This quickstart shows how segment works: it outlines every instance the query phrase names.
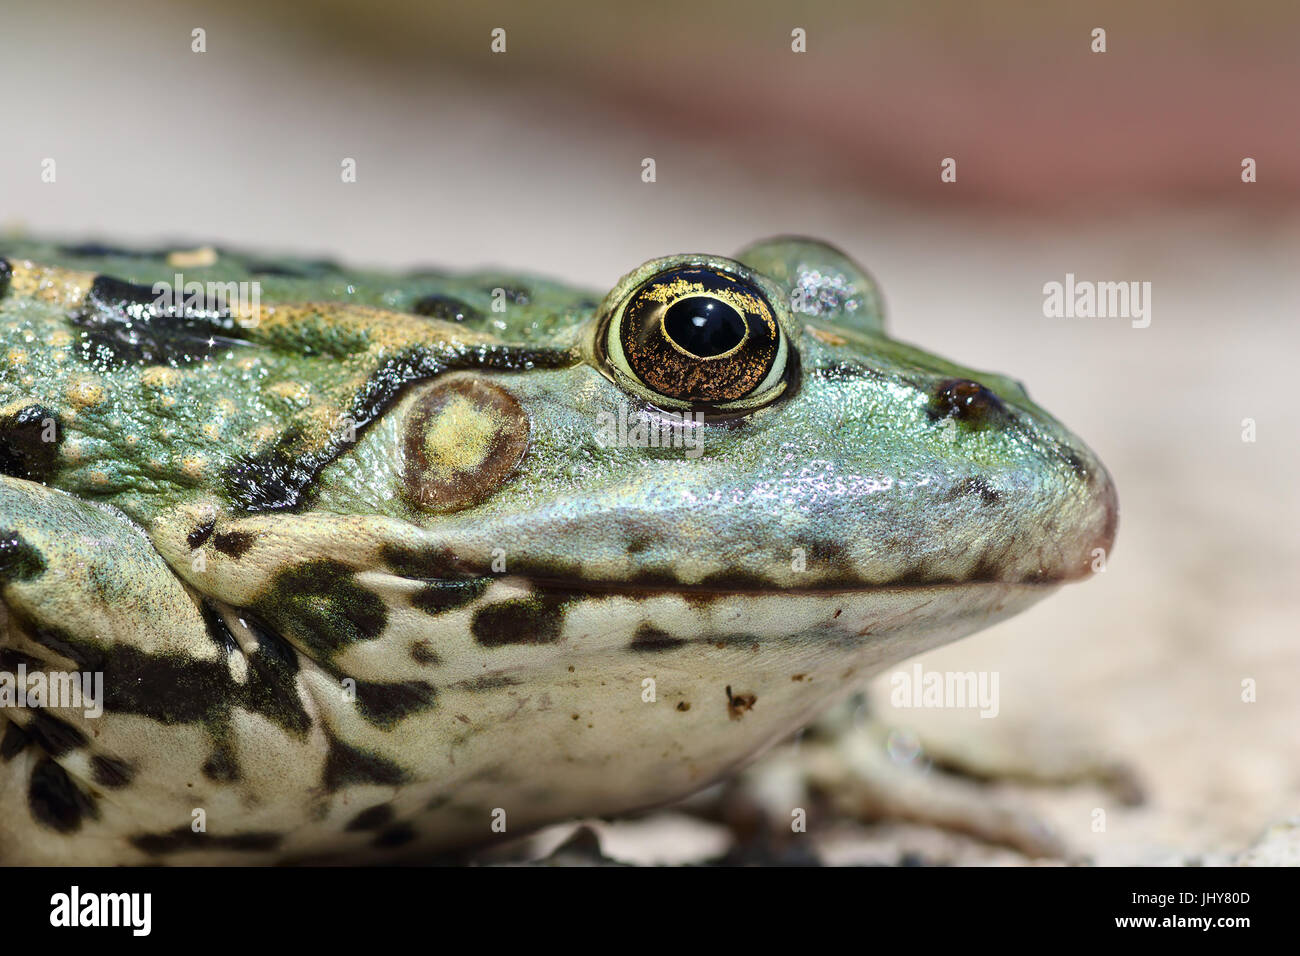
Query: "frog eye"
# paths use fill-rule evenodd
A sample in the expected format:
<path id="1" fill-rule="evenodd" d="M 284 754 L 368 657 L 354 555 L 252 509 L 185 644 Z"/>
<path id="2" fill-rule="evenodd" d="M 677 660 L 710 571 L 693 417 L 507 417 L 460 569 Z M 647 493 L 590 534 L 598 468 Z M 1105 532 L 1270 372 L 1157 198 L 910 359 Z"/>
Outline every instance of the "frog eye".
<path id="1" fill-rule="evenodd" d="M 756 407 L 783 392 L 788 349 L 773 307 L 763 290 L 745 278 L 707 266 L 689 265 L 664 269 L 636 287 L 615 307 L 604 340 L 605 352 L 617 378 L 631 377 L 656 403 L 674 408 L 706 406 L 722 409 Z"/>

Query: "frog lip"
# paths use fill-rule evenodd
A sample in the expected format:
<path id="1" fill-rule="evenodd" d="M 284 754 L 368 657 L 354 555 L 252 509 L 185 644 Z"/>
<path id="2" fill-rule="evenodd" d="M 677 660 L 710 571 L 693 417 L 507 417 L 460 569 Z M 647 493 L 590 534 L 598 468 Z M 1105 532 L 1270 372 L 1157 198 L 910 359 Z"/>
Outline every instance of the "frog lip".
<path id="1" fill-rule="evenodd" d="M 1062 493 L 1055 510 L 1041 505 L 1025 520 L 983 544 L 983 554 L 972 554 L 963 566 L 945 558 L 942 547 L 928 553 L 917 552 L 912 562 L 887 568 L 884 561 L 873 576 L 871 562 L 856 562 L 845 552 L 822 564 L 809 560 L 807 572 L 765 575 L 732 563 L 721 564 L 702 578 L 687 579 L 675 569 L 671 548 L 660 548 L 656 560 L 627 562 L 621 552 L 587 562 L 575 562 L 563 550 L 565 523 L 558 523 L 530 543 L 535 546 L 510 560 L 508 570 L 492 569 L 480 540 L 457 545 L 442 537 L 444 578 L 518 578 L 538 588 L 576 593 L 645 595 L 674 593 L 689 596 L 822 596 L 836 594 L 906 592 L 994 588 L 1047 590 L 1088 578 L 1104 568 L 1114 542 L 1118 520 L 1117 492 L 1109 473 L 1092 458 L 1083 480 Z M 951 542 L 947 554 L 962 556 L 959 545 Z"/>
<path id="2" fill-rule="evenodd" d="M 822 596 L 838 594 L 901 592 L 967 588 L 1050 589 L 1091 578 L 1109 558 L 1118 526 L 1118 500 L 1114 484 L 1106 470 L 1098 468 L 1089 485 L 1087 506 L 1077 528 L 1063 540 L 1041 550 L 1039 566 L 1028 572 L 1003 566 L 992 560 L 979 561 L 965 576 L 931 575 L 915 572 L 875 581 L 865 579 L 860 572 L 834 571 L 804 584 L 789 585 L 745 571 L 720 571 L 696 583 L 683 581 L 668 572 L 648 568 L 620 580 L 567 574 L 543 560 L 534 562 L 516 560 L 508 574 L 527 579 L 532 585 L 545 589 L 586 593 L 650 595 L 673 593 L 697 596 Z M 471 576 L 500 577 L 495 573 L 461 564 L 456 571 Z"/>
<path id="3" fill-rule="evenodd" d="M 712 577 L 705 583 L 687 583 L 657 577 L 617 581 L 563 577 L 541 573 L 530 573 L 526 570 L 513 572 L 533 586 L 544 590 L 616 595 L 680 594 L 704 597 L 745 596 L 821 596 L 894 592 L 908 592 L 979 587 L 1015 589 L 1026 588 L 1052 589 L 1088 577 L 1087 570 L 1069 574 L 1045 574 L 1020 580 L 985 577 L 930 579 L 914 576 L 868 583 L 860 580 L 829 579 L 810 586 L 789 587 L 743 575 Z"/>
<path id="4" fill-rule="evenodd" d="M 934 591 L 964 588 L 1051 589 L 1090 578 L 1110 555 L 1118 524 L 1118 503 L 1113 483 L 1104 475 L 1098 487 L 1090 522 L 1067 541 L 1042 553 L 1045 560 L 1034 571 L 1015 573 L 993 561 L 981 561 L 965 576 L 936 576 L 915 572 L 876 581 L 867 580 L 857 573 L 830 573 L 806 585 L 789 585 L 744 571 L 722 571 L 696 582 L 685 582 L 666 572 L 648 569 L 624 579 L 591 578 L 561 573 L 545 562 L 515 562 L 508 575 L 527 579 L 533 586 L 549 590 L 583 593 L 644 595 L 674 593 L 695 596 L 820 596 L 843 594 Z M 463 564 L 456 569 L 459 574 L 475 577 L 498 577 L 502 575 Z"/>

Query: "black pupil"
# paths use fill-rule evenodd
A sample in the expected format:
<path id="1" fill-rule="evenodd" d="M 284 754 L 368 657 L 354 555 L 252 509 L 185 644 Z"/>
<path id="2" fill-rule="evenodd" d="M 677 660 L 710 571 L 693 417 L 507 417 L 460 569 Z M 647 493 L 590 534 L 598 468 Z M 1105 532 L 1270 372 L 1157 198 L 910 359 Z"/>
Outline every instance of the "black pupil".
<path id="1" fill-rule="evenodd" d="M 746 328 L 744 320 L 736 310 L 717 299 L 706 296 L 693 296 L 676 301 L 664 314 L 664 328 L 668 336 L 682 349 L 694 355 L 704 358 L 720 355 L 732 350 L 744 339 Z"/>

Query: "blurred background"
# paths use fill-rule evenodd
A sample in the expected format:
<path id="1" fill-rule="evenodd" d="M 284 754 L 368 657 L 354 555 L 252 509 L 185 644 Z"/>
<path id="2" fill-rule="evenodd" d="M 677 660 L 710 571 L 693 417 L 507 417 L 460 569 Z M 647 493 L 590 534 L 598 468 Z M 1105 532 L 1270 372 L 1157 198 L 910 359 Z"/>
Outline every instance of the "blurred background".
<path id="1" fill-rule="evenodd" d="M 645 258 L 690 250 L 728 254 L 764 234 L 802 232 L 834 242 L 876 274 L 889 305 L 891 334 L 966 364 L 1011 373 L 1103 457 L 1120 487 L 1121 531 L 1107 571 L 1003 625 L 923 659 L 926 669 L 999 671 L 1002 715 L 889 709 L 885 677 L 872 700 L 885 719 L 939 742 L 985 735 L 1079 741 L 1132 767 L 1148 795 L 1142 806 L 1114 809 L 1102 834 L 1089 825 L 1100 795 L 1090 788 L 1024 788 L 1010 797 L 1057 830 L 1076 853 L 1103 864 L 1230 859 L 1274 823 L 1300 813 L 1300 461 L 1295 394 L 1300 302 L 1300 6 L 1290 3 L 842 2 L 402 2 L 0 2 L 0 77 L 9 93 L 0 135 L 0 231 L 153 245 L 170 239 L 327 256 L 376 267 L 493 265 L 566 279 L 602 291 Z M 1088 280 L 1151 282 L 1151 321 L 1044 318 L 1043 285 L 1069 273 Z M 969 843 L 924 844 L 935 862 L 1017 861 Z M 924 836 L 882 829 L 896 849 Z M 506 30 L 506 52 L 490 51 L 492 29 Z M 940 181 L 943 159 L 956 159 L 956 182 Z M 1242 182 L 1243 159 L 1256 160 L 1257 182 Z M 355 159 L 356 183 L 341 181 L 343 160 Z M 806 31 L 806 53 L 791 50 L 794 29 Z M 1094 28 L 1105 29 L 1106 52 L 1092 52 Z M 642 182 L 643 159 L 655 159 L 655 182 Z M 1242 702 L 1245 679 L 1257 682 L 1257 700 Z M 55 160 L 55 182 L 41 181 L 46 159 Z"/>

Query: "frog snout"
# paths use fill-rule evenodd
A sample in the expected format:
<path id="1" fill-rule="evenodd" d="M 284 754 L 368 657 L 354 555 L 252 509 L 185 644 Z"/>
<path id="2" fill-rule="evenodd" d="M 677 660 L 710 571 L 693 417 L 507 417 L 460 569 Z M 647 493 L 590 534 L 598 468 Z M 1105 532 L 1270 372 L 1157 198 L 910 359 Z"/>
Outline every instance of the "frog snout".
<path id="1" fill-rule="evenodd" d="M 1116 487 L 1110 474 L 1090 452 L 1084 451 L 1073 458 L 1081 465 L 1076 470 L 1081 480 L 1069 484 L 1060 498 L 1059 508 L 1042 516 L 1050 527 L 1049 539 L 1055 539 L 1056 560 L 1051 560 L 1049 551 L 1044 549 L 1044 575 L 1050 578 L 1068 581 L 1081 579 L 1104 570 L 1112 550 L 1117 531 L 1119 507 Z"/>
<path id="2" fill-rule="evenodd" d="M 1099 515 L 1098 523 L 1094 531 L 1088 552 L 1093 558 L 1092 571 L 1104 567 L 1104 562 L 1108 560 L 1113 547 L 1118 527 L 1119 507 L 1117 491 L 1113 480 L 1106 469 L 1099 465 L 1094 480 L 1093 496 Z"/>

